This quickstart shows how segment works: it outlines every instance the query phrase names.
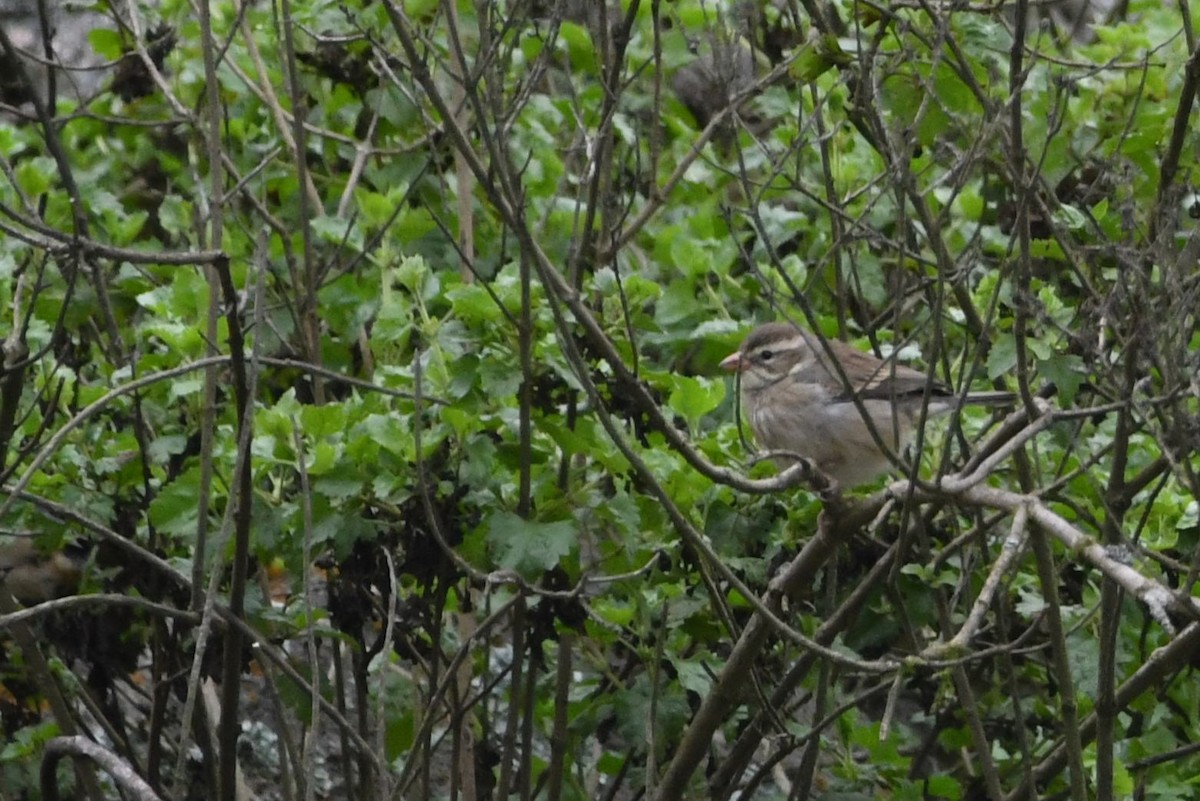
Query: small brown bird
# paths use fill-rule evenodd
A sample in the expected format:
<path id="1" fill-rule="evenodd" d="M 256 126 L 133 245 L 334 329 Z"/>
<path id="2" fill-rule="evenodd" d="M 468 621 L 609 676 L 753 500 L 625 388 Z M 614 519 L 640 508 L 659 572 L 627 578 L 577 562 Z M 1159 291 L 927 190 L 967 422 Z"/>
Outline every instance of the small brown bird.
<path id="1" fill-rule="evenodd" d="M 22 604 L 31 605 L 73 593 L 78 587 L 82 572 L 83 561 L 63 551 L 44 553 L 39 550 L 30 539 L 15 539 L 0 545 L 0 591 L 8 592 Z"/>
<path id="2" fill-rule="evenodd" d="M 837 340 L 828 341 L 829 350 L 849 381 L 849 392 L 818 336 L 788 323 L 767 323 L 750 332 L 738 351 L 721 361 L 721 367 L 739 373 L 742 403 L 750 426 L 763 449 L 792 452 L 806 458 L 842 488 L 857 486 L 893 469 L 892 461 L 872 436 L 871 427 L 894 454 L 909 445 L 928 395 L 928 417 L 951 411 L 958 399 L 950 388 L 909 367 L 885 361 Z M 1001 404 L 1013 402 L 1012 392 L 968 393 L 966 403 Z M 857 397 L 870 421 L 870 427 L 853 399 Z"/>

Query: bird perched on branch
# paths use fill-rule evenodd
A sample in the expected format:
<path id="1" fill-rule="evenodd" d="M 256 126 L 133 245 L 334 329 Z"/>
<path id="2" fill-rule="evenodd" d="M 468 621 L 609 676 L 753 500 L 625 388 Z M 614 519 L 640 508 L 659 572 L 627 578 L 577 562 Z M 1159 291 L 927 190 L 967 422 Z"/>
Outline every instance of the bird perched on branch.
<path id="1" fill-rule="evenodd" d="M 803 457 L 842 488 L 857 486 L 893 469 L 893 463 L 887 452 L 898 453 L 910 443 L 925 406 L 927 417 L 947 413 L 960 401 L 949 387 L 912 368 L 880 359 L 837 340 L 822 341 L 815 335 L 789 323 L 769 323 L 752 330 L 738 350 L 721 361 L 721 366 L 738 374 L 745 415 L 760 446 L 770 451 L 784 452 L 776 459 L 790 465 L 796 456 Z M 966 394 L 965 403 L 1002 404 L 1013 402 L 1012 392 L 984 392 Z"/>

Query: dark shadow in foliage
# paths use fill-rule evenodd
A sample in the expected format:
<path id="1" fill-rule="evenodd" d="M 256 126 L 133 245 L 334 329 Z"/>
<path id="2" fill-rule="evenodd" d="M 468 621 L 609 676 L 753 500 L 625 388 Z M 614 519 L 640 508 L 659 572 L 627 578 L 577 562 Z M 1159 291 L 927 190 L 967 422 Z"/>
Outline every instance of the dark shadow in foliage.
<path id="1" fill-rule="evenodd" d="M 154 94 L 157 90 L 157 85 L 142 58 L 131 48 L 127 48 L 124 54 L 117 64 L 111 87 L 112 91 L 123 100 L 127 102 Z M 166 57 L 172 52 L 177 43 L 176 30 L 170 25 L 163 21 L 145 33 L 146 52 L 157 71 L 163 72 Z"/>

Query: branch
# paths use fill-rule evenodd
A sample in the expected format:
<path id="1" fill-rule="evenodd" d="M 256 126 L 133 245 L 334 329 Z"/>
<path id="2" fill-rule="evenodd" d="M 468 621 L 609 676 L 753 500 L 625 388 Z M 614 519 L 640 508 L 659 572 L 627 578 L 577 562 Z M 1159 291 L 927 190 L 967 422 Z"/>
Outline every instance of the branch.
<path id="1" fill-rule="evenodd" d="M 1159 582 L 1144 575 L 1123 561 L 1120 554 L 1104 546 L 1093 537 L 1081 531 L 1048 507 L 1043 499 L 1036 495 L 1018 493 L 989 486 L 973 486 L 957 490 L 959 476 L 950 476 L 948 481 L 930 491 L 925 491 L 906 480 L 894 482 L 888 491 L 901 497 L 911 489 L 918 500 L 951 500 L 968 505 L 1002 510 L 1015 514 L 1025 506 L 1030 521 L 1045 530 L 1085 563 L 1097 569 L 1143 603 L 1156 621 L 1174 635 L 1175 629 L 1168 616 L 1168 609 L 1186 615 L 1192 619 L 1200 618 L 1200 600 L 1181 596 Z"/>
<path id="2" fill-rule="evenodd" d="M 40 774 L 42 798 L 46 801 L 60 801 L 56 773 L 58 762 L 65 756 L 91 759 L 109 774 L 123 792 L 138 801 L 161 801 L 159 796 L 134 770 L 130 765 L 113 752 L 82 736 L 63 736 L 53 738 L 45 744 Z"/>

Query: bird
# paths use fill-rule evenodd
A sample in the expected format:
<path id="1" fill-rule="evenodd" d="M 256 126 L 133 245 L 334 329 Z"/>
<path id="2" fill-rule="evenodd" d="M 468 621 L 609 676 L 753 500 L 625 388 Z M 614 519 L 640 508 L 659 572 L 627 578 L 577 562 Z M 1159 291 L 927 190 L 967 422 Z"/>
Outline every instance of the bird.
<path id="1" fill-rule="evenodd" d="M 83 569 L 83 554 L 68 550 L 60 550 L 44 553 L 29 539 L 15 539 L 0 545 L 0 592 L 8 592 L 22 604 L 31 605 L 74 593 L 79 584 Z"/>
<path id="2" fill-rule="evenodd" d="M 840 489 L 856 487 L 894 469 L 887 451 L 898 453 L 908 446 L 918 425 L 924 404 L 928 417 L 951 411 L 960 400 L 950 387 L 913 368 L 875 357 L 839 340 L 825 340 L 798 326 L 783 321 L 762 324 L 747 335 L 738 350 L 719 362 L 722 368 L 737 373 L 744 413 L 759 445 L 767 450 L 784 452 L 775 461 L 788 466 L 799 456 L 808 460 Z M 964 402 L 999 405 L 1014 402 L 1013 392 L 978 392 L 966 394 Z M 872 434 L 872 427 L 887 450 L 882 449 Z M 834 360 L 840 365 L 845 381 L 833 365 Z"/>

